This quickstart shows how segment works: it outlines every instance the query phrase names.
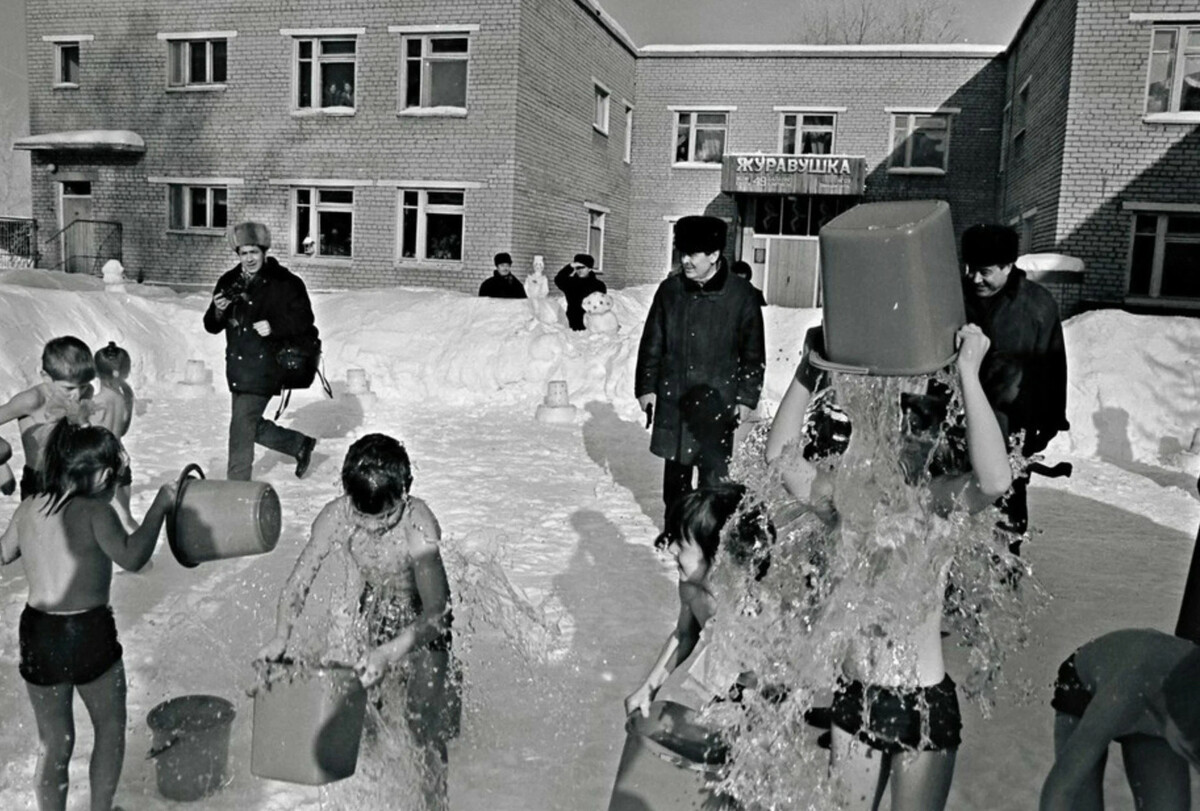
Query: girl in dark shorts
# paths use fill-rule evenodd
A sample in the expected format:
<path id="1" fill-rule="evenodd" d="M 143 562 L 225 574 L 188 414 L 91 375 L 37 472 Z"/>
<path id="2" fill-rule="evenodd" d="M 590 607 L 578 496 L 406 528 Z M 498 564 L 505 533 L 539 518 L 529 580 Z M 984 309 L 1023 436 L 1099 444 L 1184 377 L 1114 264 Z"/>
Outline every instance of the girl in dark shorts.
<path id="1" fill-rule="evenodd" d="M 142 524 L 127 534 L 110 503 L 126 462 L 118 440 L 107 429 L 96 426 L 79 427 L 63 419 L 52 430 L 45 449 L 42 492 L 21 502 L 0 541 L 0 562 L 7 564 L 21 558 L 30 593 L 19 623 L 20 673 L 25 681 L 36 720 L 40 746 L 35 775 L 35 791 L 39 808 L 66 808 L 69 765 L 74 743 L 73 696 L 78 689 L 96 732 L 90 766 L 92 809 L 111 809 L 123 764 L 126 723 L 126 683 L 122 654 L 109 601 L 113 564 L 135 572 L 149 561 L 166 513 L 174 501 L 174 485 L 163 485 Z"/>

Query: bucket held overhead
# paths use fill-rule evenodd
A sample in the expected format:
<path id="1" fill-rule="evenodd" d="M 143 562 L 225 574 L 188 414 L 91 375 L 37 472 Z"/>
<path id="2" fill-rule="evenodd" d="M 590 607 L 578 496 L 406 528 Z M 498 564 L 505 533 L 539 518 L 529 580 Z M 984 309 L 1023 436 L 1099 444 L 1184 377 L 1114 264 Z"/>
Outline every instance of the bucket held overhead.
<path id="1" fill-rule="evenodd" d="M 277 544 L 281 529 L 281 505 L 276 491 L 268 483 L 248 481 L 206 480 L 200 467 L 191 463 L 181 472 L 174 510 L 167 520 L 168 540 L 174 556 L 184 567 L 193 567 L 202 562 L 260 554 L 271 551 Z"/>

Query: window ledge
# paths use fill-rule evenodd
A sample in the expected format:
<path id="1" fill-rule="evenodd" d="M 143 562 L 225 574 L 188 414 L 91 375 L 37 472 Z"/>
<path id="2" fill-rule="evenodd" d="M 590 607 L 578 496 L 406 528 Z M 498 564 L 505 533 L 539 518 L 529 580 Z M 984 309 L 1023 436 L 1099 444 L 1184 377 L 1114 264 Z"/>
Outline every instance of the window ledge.
<path id="1" fill-rule="evenodd" d="M 609 132 L 607 129 L 602 128 L 598 125 L 594 123 L 593 128 L 596 132 L 608 138 Z"/>
<path id="2" fill-rule="evenodd" d="M 80 89 L 80 85 L 77 83 L 55 83 L 51 88 L 55 90 L 76 90 Z"/>
<path id="3" fill-rule="evenodd" d="M 225 91 L 228 86 L 224 83 L 216 83 L 212 84 L 197 84 L 191 85 L 169 86 L 165 89 L 167 93 L 181 93 L 212 92 Z"/>
<path id="4" fill-rule="evenodd" d="M 1026 131 L 1026 127 L 1021 127 L 1012 134 L 1011 139 L 1015 141 L 1021 138 L 1025 135 Z"/>
<path id="5" fill-rule="evenodd" d="M 467 116 L 467 109 L 464 107 L 441 106 L 439 107 L 414 107 L 406 108 L 397 112 L 397 115 L 401 117 L 438 117 L 463 118 Z"/>
<path id="6" fill-rule="evenodd" d="M 1200 123 L 1200 111 L 1189 111 L 1187 112 L 1178 112 L 1147 114 L 1142 117 L 1143 122 L 1149 124 L 1195 124 Z"/>
<path id="7" fill-rule="evenodd" d="M 293 109 L 291 113 L 292 117 L 317 117 L 321 116 L 340 117 L 353 117 L 356 113 L 356 109 L 347 107 L 327 107 L 329 108 L 305 109 Z"/>
<path id="8" fill-rule="evenodd" d="M 902 175 L 927 176 L 934 176 L 938 177 L 947 175 L 946 170 L 932 167 L 888 167 L 887 174 Z"/>
<path id="9" fill-rule="evenodd" d="M 395 267 L 402 269 L 415 270 L 423 269 L 434 270 L 461 270 L 466 264 L 461 260 L 445 260 L 427 259 L 403 258 L 395 262 Z"/>
<path id="10" fill-rule="evenodd" d="M 226 230 L 222 228 L 187 228 L 183 229 L 175 228 L 167 228 L 166 233 L 170 235 L 179 236 L 223 237 L 226 235 Z"/>
<path id="11" fill-rule="evenodd" d="M 300 264 L 304 266 L 314 266 L 329 265 L 341 267 L 350 267 L 353 263 L 355 257 L 341 256 L 325 256 L 319 255 L 309 256 L 305 254 L 296 254 L 294 253 L 289 255 L 289 261 Z"/>
<path id="12" fill-rule="evenodd" d="M 1173 298 L 1138 295 L 1128 295 L 1123 298 L 1123 303 L 1131 305 L 1180 309 L 1191 309 L 1200 310 L 1200 299 Z"/>
<path id="13" fill-rule="evenodd" d="M 722 170 L 724 163 L 694 162 L 676 162 L 672 164 L 672 168 L 681 169 Z"/>

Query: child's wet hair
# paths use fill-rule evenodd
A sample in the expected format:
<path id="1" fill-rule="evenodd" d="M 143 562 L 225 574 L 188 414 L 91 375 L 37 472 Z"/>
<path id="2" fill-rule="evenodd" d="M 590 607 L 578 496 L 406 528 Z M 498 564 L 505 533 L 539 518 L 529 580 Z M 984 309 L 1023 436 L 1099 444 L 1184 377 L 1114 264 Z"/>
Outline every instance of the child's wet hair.
<path id="1" fill-rule="evenodd" d="M 61 511 L 73 497 L 95 495 L 115 483 L 127 464 L 120 440 L 105 427 L 76 425 L 67 419 L 60 419 L 48 438 L 44 454 L 44 466 L 40 476 L 41 491 L 51 497 L 46 509 L 50 515 Z M 94 480 L 95 473 L 109 471 L 98 490 Z"/>
<path id="2" fill-rule="evenodd" d="M 397 440 L 384 434 L 374 433 L 360 438 L 351 445 L 344 460 L 342 471 L 342 484 L 354 507 L 360 514 L 375 515 L 389 509 L 407 496 L 412 486 L 411 464 L 405 446 Z"/>
<path id="3" fill-rule="evenodd" d="M 1172 719 L 1182 735 L 1190 745 L 1191 752 L 1200 753 L 1200 647 L 1190 653 L 1171 670 L 1163 684 L 1163 693 L 1167 715 Z"/>
<path id="4" fill-rule="evenodd" d="M 73 336 L 62 336 L 47 341 L 42 354 L 42 368 L 52 380 L 78 385 L 90 382 L 96 375 L 94 360 L 90 348 L 81 340 Z"/>
<path id="5" fill-rule="evenodd" d="M 94 356 L 94 364 L 97 376 L 104 378 L 126 378 L 131 372 L 131 358 L 128 352 L 111 340 L 108 345 L 97 351 Z"/>
<path id="6" fill-rule="evenodd" d="M 663 549 L 686 538 L 698 544 L 706 562 L 711 564 L 718 550 L 722 528 L 736 511 L 745 491 L 744 487 L 735 483 L 723 483 L 689 492 L 670 506 L 665 517 L 664 528 L 654 541 L 655 548 Z"/>

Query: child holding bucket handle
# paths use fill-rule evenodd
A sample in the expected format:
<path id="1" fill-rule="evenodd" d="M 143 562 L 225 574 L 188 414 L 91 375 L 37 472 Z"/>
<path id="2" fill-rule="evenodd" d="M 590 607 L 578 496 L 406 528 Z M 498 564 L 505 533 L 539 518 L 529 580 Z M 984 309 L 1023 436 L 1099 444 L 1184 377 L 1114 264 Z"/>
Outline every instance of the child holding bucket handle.
<path id="1" fill-rule="evenodd" d="M 107 429 L 96 426 L 78 426 L 61 419 L 46 443 L 41 493 L 21 501 L 0 541 L 0 563 L 8 564 L 20 558 L 30 588 L 19 626 L 20 674 L 24 678 L 36 720 L 40 745 L 34 788 L 40 810 L 66 808 L 69 763 L 74 745 L 73 693 L 77 688 L 93 723 L 95 739 L 90 765 L 91 809 L 110 809 L 123 765 L 126 722 L 126 682 L 120 643 L 109 602 L 113 563 L 135 572 L 149 560 L 165 517 L 174 502 L 175 484 L 163 485 L 141 524 L 132 534 L 125 531 L 111 505 L 114 488 L 126 461 L 119 442 Z"/>
<path id="2" fill-rule="evenodd" d="M 94 356 L 94 364 L 96 371 L 96 381 L 99 385 L 93 397 L 93 411 L 90 417 L 90 424 L 104 426 L 119 439 L 123 439 L 129 429 L 134 411 L 134 392 L 126 381 L 131 369 L 131 359 L 127 351 L 110 341 L 107 346 L 97 351 Z M 115 501 L 123 524 L 129 529 L 137 527 L 130 513 L 130 504 L 132 477 L 131 470 L 127 465 L 116 488 Z"/>
<path id="3" fill-rule="evenodd" d="M 456 733 L 458 702 L 450 658 L 451 620 L 449 586 L 438 545 L 441 534 L 438 522 L 425 502 L 411 495 L 412 474 L 407 452 L 401 442 L 380 433 L 359 438 L 349 449 L 341 470 L 345 494 L 327 504 L 314 521 L 311 535 L 281 593 L 277 609 L 275 637 L 260 651 L 259 658 L 274 662 L 285 656 L 295 621 L 303 609 L 311 587 L 322 564 L 335 551 L 346 554 L 360 573 L 364 586 L 358 602 L 359 625 L 365 630 L 364 649 L 355 666 L 365 688 L 381 687 L 376 704 L 382 707 L 393 695 L 387 677 L 394 673 L 403 690 L 403 716 L 424 757 L 423 788 L 428 807 L 441 807 L 445 802 L 446 743 Z"/>

